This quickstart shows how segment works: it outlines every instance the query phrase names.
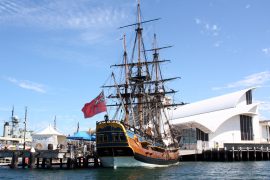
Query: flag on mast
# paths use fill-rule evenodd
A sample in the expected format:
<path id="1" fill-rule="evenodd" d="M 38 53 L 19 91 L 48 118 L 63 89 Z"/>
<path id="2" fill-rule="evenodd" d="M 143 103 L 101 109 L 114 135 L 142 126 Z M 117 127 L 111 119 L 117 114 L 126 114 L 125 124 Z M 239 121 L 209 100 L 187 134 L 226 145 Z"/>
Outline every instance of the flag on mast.
<path id="1" fill-rule="evenodd" d="M 84 117 L 87 118 L 89 118 L 99 113 L 107 111 L 105 101 L 104 94 L 103 90 L 97 97 L 90 102 L 85 104 L 83 108 L 82 109 L 83 114 L 84 112 Z"/>

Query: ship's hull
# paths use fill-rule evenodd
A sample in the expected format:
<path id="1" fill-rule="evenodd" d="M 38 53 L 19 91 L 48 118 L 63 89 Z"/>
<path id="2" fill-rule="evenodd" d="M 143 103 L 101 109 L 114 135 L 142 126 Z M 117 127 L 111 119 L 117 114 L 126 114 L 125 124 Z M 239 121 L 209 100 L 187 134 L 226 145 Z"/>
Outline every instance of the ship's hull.
<path id="1" fill-rule="evenodd" d="M 148 142 L 142 137 L 132 131 L 125 128 L 120 122 L 116 121 L 108 121 L 110 122 L 102 123 L 98 124 L 96 129 L 97 137 L 97 152 L 101 162 L 102 166 L 107 167 L 115 167 L 113 168 L 122 167 L 162 167 L 171 165 L 179 163 L 179 154 L 178 150 L 167 150 L 154 145 Z"/>
<path id="2" fill-rule="evenodd" d="M 112 157 L 100 157 L 100 161 L 101 161 L 103 167 L 111 167 L 115 168 L 120 167 L 147 167 L 151 168 L 158 167 L 166 167 L 170 165 L 178 164 L 179 163 L 178 161 L 172 162 L 166 164 L 162 164 L 146 163 L 142 161 L 138 160 L 135 159 L 134 156 L 121 157 L 121 156 L 116 157 L 110 156 Z"/>

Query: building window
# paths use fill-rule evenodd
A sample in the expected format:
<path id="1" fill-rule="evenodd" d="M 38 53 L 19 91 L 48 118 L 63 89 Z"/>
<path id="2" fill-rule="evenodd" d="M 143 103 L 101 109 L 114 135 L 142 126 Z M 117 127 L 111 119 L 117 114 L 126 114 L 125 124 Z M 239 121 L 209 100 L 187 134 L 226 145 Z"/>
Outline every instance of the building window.
<path id="1" fill-rule="evenodd" d="M 267 141 L 269 141 L 270 131 L 270 127 L 268 126 L 266 126 L 266 131 L 268 132 L 267 135 Z"/>
<path id="2" fill-rule="evenodd" d="M 196 129 L 196 136 L 197 140 L 208 141 L 209 141 L 209 139 L 208 134 L 204 132 L 197 128 Z"/>
<path id="3" fill-rule="evenodd" d="M 246 92 L 246 101 L 247 105 L 250 104 L 252 104 L 252 91 L 250 90 Z"/>
<path id="4" fill-rule="evenodd" d="M 183 129 L 182 134 L 182 140 L 181 140 L 183 144 L 189 144 L 196 143 L 196 130 L 195 128 L 192 128 L 188 129 Z"/>
<path id="5" fill-rule="evenodd" d="M 253 140 L 253 132 L 252 117 L 243 115 L 240 115 L 240 124 L 241 136 L 241 140 Z"/>

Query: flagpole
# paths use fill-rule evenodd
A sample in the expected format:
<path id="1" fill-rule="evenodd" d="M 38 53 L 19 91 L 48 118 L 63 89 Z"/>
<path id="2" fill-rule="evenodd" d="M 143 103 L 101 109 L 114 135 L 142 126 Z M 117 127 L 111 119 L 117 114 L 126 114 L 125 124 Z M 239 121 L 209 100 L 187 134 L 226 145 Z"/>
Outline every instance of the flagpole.
<path id="1" fill-rule="evenodd" d="M 103 98 L 104 96 L 105 106 L 106 104 L 106 98 L 104 94 L 104 90 L 102 90 Z M 106 108 L 106 114 L 109 120 L 109 115 L 107 107 Z"/>

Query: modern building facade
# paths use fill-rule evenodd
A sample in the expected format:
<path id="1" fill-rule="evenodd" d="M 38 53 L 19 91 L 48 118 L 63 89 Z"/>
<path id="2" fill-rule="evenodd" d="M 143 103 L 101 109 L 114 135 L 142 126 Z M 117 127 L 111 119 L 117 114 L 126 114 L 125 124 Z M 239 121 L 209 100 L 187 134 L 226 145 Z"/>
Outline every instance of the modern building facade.
<path id="1" fill-rule="evenodd" d="M 180 144 L 180 148 L 185 149 L 193 149 L 204 150 L 212 148 L 223 148 L 225 143 L 268 143 L 269 139 L 269 130 L 270 122 L 266 121 L 259 121 L 258 108 L 259 103 L 253 103 L 252 94 L 255 88 L 249 88 L 243 90 L 220 96 L 189 104 L 177 107 L 176 109 L 169 111 L 171 119 L 171 123 L 178 132 L 180 132 L 179 138 Z"/>

